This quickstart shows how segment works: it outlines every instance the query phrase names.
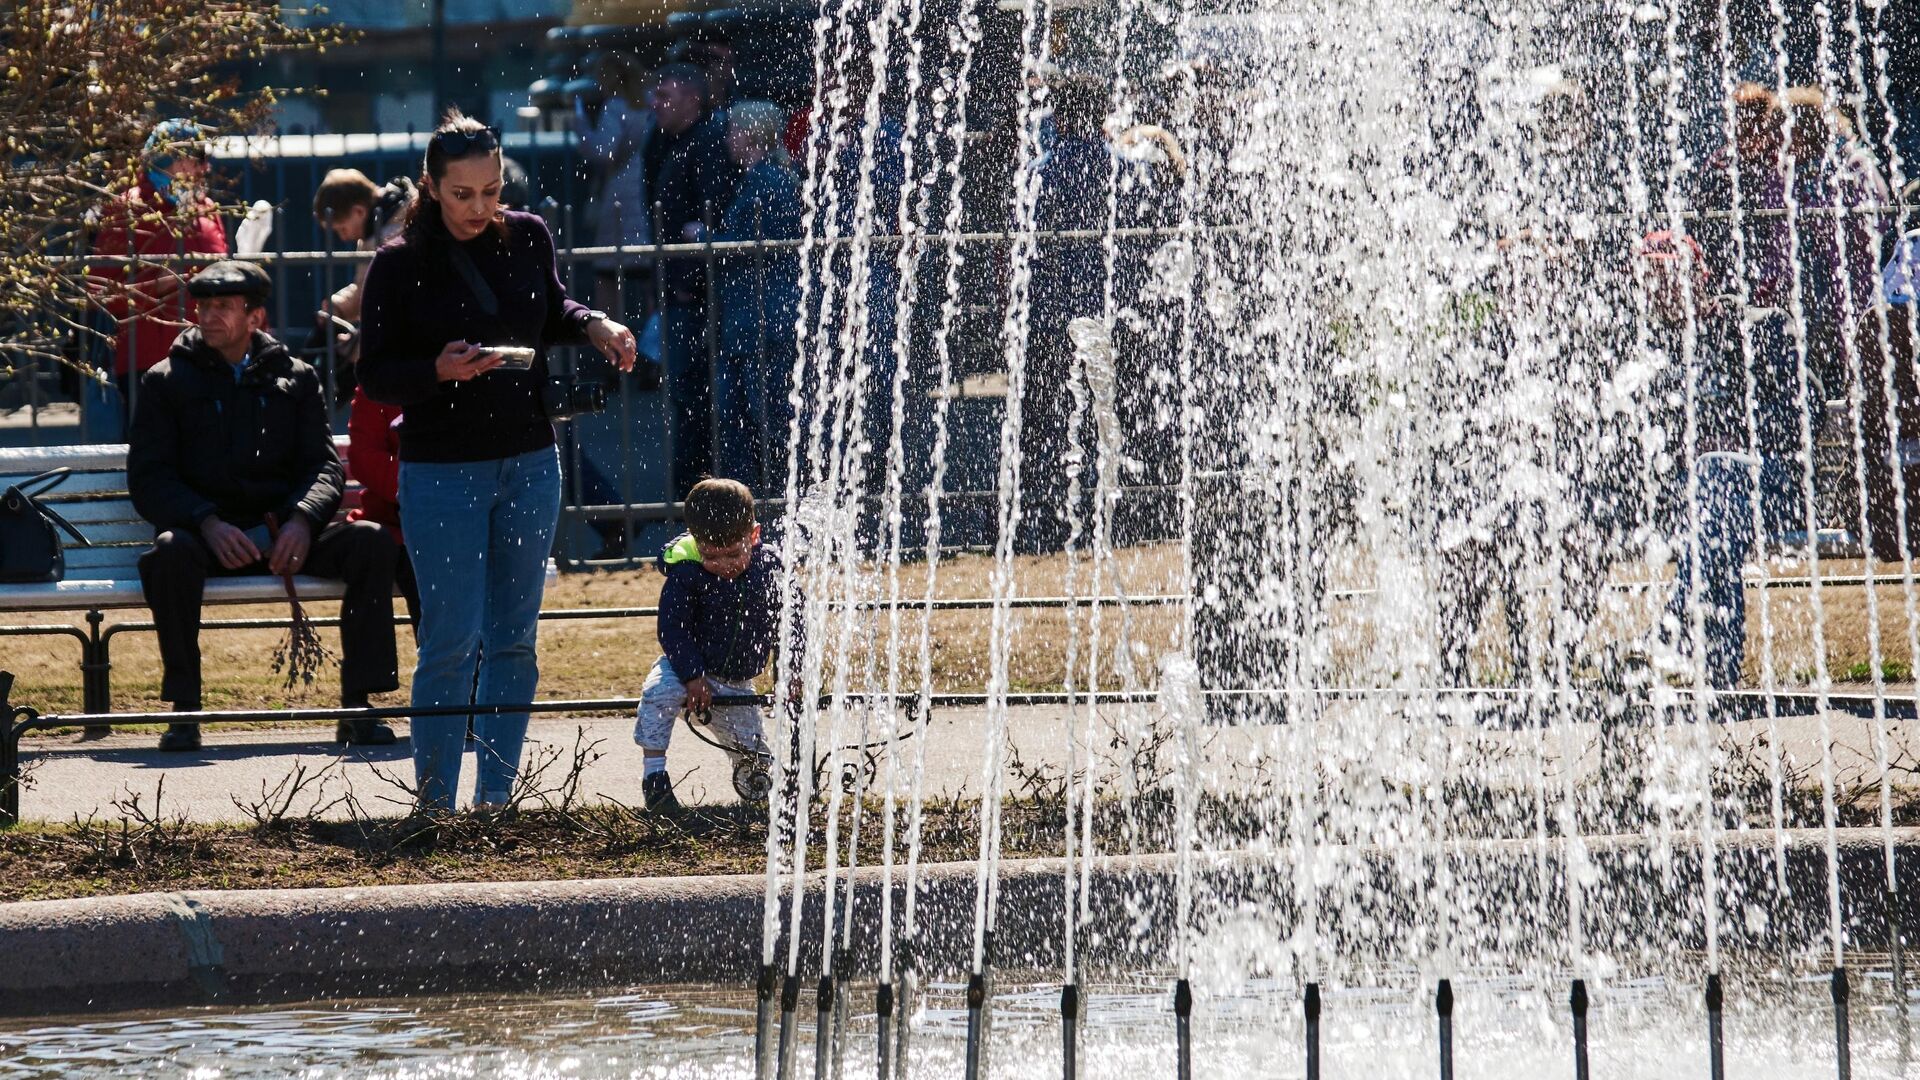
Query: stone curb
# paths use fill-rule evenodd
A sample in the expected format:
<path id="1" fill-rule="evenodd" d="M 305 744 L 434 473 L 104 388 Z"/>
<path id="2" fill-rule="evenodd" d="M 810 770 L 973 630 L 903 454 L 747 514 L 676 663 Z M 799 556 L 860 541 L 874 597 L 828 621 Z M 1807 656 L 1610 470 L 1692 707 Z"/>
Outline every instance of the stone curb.
<path id="1" fill-rule="evenodd" d="M 435 884 L 286 890 L 181 892 L 0 904 L 0 1015 L 449 992 L 592 990 L 638 984 L 713 982 L 752 986 L 761 958 L 765 877 L 743 876 Z M 1101 858 L 1089 884 L 1089 921 L 1082 926 L 1080 957 L 1086 965 L 1152 965 L 1167 956 L 1179 867 L 1173 855 Z M 1764 833 L 1723 837 L 1720 887 L 1774 913 L 1765 929 L 1722 926 L 1725 948 L 1791 948 L 1821 941 L 1825 928 L 1826 855 L 1813 843 L 1789 851 L 1790 900 L 1771 895 L 1776 871 Z M 1003 861 L 992 960 L 998 966 L 1047 971 L 1060 963 L 1064 879 L 1061 859 Z M 1586 847 L 1597 876 L 1636 898 L 1632 919 L 1663 923 L 1677 949 L 1694 948 L 1691 905 L 1699 890 L 1698 865 L 1685 850 L 1662 868 L 1633 845 L 1595 841 Z M 1241 855 L 1195 858 L 1198 924 L 1291 918 L 1293 866 Z M 924 865 L 914 954 L 924 973 L 961 974 L 974 957 L 975 864 Z M 1886 885 L 1880 834 L 1847 829 L 1837 849 L 1849 947 L 1885 947 Z M 1385 901 L 1391 892 L 1416 897 L 1433 885 L 1403 854 L 1353 848 L 1320 862 L 1320 891 Z M 1456 850 L 1453 873 L 1488 888 L 1521 890 L 1541 877 L 1540 848 L 1527 843 L 1495 842 Z M 845 935 L 837 902 L 835 938 L 850 946 L 835 968 L 871 977 L 880 943 L 880 870 L 857 872 L 852 932 Z M 810 874 L 802 915 L 801 971 L 818 973 L 825 875 Z M 1920 847 L 1899 831 L 1901 923 L 1920 926 Z M 904 870 L 894 869 L 895 917 L 904 905 Z"/>
<path id="2" fill-rule="evenodd" d="M 198 891 L 0 904 L 0 1015 L 222 1002 L 244 1002 L 466 990 L 542 989 L 678 982 L 752 982 L 761 957 L 765 877 L 738 876 L 439 884 L 244 891 Z M 925 866 L 919 909 L 945 931 L 927 938 L 942 956 L 970 957 L 970 944 L 951 928 L 971 925 L 975 880 L 972 863 Z M 1001 895 L 1025 908 L 1045 904 L 1048 923 L 1058 922 L 1060 886 L 1058 863 L 1010 861 L 1002 866 Z M 853 951 L 869 967 L 877 926 L 878 871 L 859 871 Z M 811 874 L 803 922 L 804 959 L 817 970 L 823 875 Z"/>

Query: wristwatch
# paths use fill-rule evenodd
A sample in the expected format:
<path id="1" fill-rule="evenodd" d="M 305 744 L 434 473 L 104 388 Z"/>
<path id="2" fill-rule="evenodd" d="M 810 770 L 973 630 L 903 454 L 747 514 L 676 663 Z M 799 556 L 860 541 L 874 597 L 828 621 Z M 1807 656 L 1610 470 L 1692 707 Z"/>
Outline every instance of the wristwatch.
<path id="1" fill-rule="evenodd" d="M 584 329 L 597 321 L 611 321 L 609 316 L 606 312 L 598 310 L 588 310 L 585 315 L 582 325 Z"/>

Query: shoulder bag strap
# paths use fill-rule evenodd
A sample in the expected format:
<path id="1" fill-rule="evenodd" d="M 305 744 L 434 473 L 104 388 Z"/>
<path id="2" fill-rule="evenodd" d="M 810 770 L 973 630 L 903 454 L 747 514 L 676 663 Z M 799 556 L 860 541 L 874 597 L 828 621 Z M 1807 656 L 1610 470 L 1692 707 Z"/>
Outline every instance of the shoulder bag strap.
<path id="1" fill-rule="evenodd" d="M 72 471 L 67 467 L 57 467 L 21 482 L 15 487 L 24 495 L 35 497 L 43 495 L 57 487 L 67 479 Z"/>
<path id="2" fill-rule="evenodd" d="M 82 546 L 92 547 L 91 542 L 71 523 L 56 511 L 38 501 L 37 497 L 59 486 L 70 474 L 70 468 L 60 467 L 40 474 L 11 487 L 9 493 L 18 493 L 33 511 L 43 516 L 63 530 Z"/>
<path id="3" fill-rule="evenodd" d="M 51 508 L 37 502 L 32 502 L 34 509 L 58 526 L 74 539 L 77 543 L 84 547 L 89 547 L 93 546 L 90 540 L 86 537 L 72 524 Z"/>
<path id="4" fill-rule="evenodd" d="M 450 261 L 470 289 L 483 312 L 490 317 L 499 317 L 498 298 L 467 251 L 457 242 L 449 241 L 447 247 Z"/>

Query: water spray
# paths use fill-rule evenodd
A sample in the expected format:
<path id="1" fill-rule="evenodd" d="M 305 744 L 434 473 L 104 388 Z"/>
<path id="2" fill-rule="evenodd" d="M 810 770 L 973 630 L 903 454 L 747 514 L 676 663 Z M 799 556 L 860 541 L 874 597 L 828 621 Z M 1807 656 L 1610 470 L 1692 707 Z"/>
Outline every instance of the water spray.
<path id="1" fill-rule="evenodd" d="M 892 1074 L 891 1059 L 892 1022 L 895 1004 L 892 984 L 888 981 L 881 981 L 876 989 L 877 1075 L 881 1080 L 889 1080 Z"/>

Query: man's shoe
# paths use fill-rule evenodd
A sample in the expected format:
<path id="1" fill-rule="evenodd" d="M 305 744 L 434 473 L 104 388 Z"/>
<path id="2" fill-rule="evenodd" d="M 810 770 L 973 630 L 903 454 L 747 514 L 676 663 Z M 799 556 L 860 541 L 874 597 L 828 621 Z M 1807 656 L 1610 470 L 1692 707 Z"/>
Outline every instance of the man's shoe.
<path id="1" fill-rule="evenodd" d="M 163 752 L 187 752 L 201 750 L 200 728 L 198 724 L 186 723 L 171 724 L 159 739 L 158 749 Z"/>
<path id="2" fill-rule="evenodd" d="M 397 737 L 391 727 L 371 718 L 357 718 L 337 722 L 334 742 L 360 746 L 387 746 L 396 744 Z"/>
<path id="3" fill-rule="evenodd" d="M 678 816 L 683 809 L 674 794 L 669 776 L 665 772 L 643 776 L 642 789 L 646 807 L 649 812 L 665 816 Z"/>

